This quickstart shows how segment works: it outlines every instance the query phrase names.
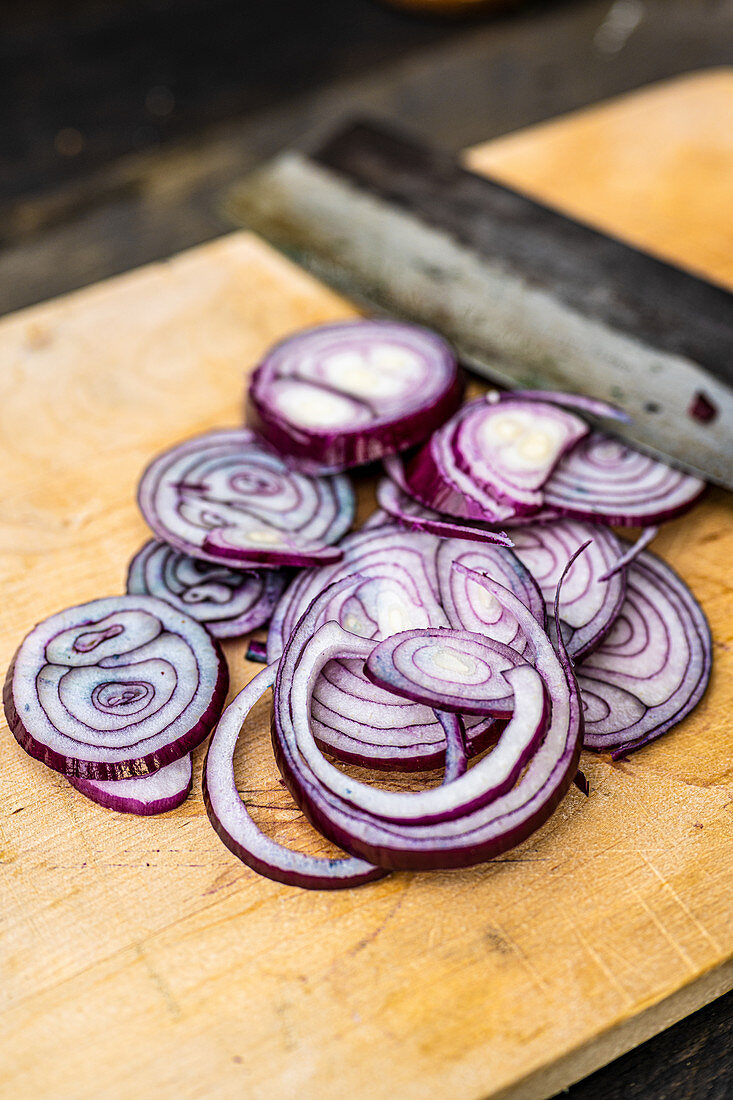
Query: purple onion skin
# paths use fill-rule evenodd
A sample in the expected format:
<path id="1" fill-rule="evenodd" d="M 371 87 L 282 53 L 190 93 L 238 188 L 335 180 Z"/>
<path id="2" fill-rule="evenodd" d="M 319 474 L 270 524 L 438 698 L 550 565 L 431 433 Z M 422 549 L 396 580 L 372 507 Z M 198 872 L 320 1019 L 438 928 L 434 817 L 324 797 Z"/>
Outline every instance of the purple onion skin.
<path id="1" fill-rule="evenodd" d="M 251 638 L 246 653 L 246 660 L 260 664 L 267 664 L 266 642 L 259 641 Z"/>
<path id="2" fill-rule="evenodd" d="M 302 568 L 333 563 L 340 560 L 341 554 L 337 546 L 330 546 L 306 552 L 288 551 L 278 552 L 276 556 L 272 551 L 255 549 L 247 551 L 249 563 L 255 568 Z M 210 556 L 203 560 L 213 561 L 214 557 L 234 569 L 246 569 L 247 565 L 241 562 L 241 550 L 227 547 L 222 544 L 206 540 L 202 549 Z"/>
<path id="3" fill-rule="evenodd" d="M 513 544 L 507 533 L 492 529 L 487 525 L 482 526 L 477 520 L 474 525 L 421 506 L 391 478 L 385 478 L 378 484 L 377 499 L 382 509 L 402 526 L 409 530 L 424 531 L 439 537 L 463 539 L 467 541 L 485 542 L 511 548 Z"/>
<path id="4" fill-rule="evenodd" d="M 537 390 L 519 390 L 506 393 L 497 393 L 497 400 L 512 398 L 521 400 L 538 401 L 558 405 L 565 408 L 571 408 L 601 418 L 614 419 L 624 423 L 632 423 L 632 417 L 619 407 L 611 403 L 582 395 L 557 391 Z"/>
<path id="5" fill-rule="evenodd" d="M 113 792 L 100 787 L 97 782 L 84 779 L 69 777 L 69 783 L 88 799 L 104 807 L 118 812 L 132 814 L 138 816 L 153 816 L 168 812 L 183 804 L 190 793 L 192 787 L 193 773 L 189 757 L 189 766 L 187 770 L 187 782 L 179 784 L 179 789 L 166 797 L 146 800 L 126 795 L 124 788 L 128 784 L 137 782 L 133 780 L 118 780 L 119 789 Z"/>
<path id="6" fill-rule="evenodd" d="M 386 325 L 427 336 L 451 368 L 446 375 L 446 385 L 429 406 L 423 406 L 401 417 L 394 417 L 357 428 L 332 431 L 307 428 L 290 423 L 267 402 L 266 395 L 270 357 L 295 337 L 287 338 L 273 347 L 252 375 L 246 400 L 246 422 L 303 472 L 311 474 L 329 474 L 381 460 L 386 455 L 403 451 L 426 439 L 459 408 L 464 394 L 464 380 L 449 346 L 436 334 L 419 326 L 390 322 Z M 381 322 L 356 321 L 320 326 L 321 332 L 353 329 L 357 342 L 359 326 L 375 325 Z"/>

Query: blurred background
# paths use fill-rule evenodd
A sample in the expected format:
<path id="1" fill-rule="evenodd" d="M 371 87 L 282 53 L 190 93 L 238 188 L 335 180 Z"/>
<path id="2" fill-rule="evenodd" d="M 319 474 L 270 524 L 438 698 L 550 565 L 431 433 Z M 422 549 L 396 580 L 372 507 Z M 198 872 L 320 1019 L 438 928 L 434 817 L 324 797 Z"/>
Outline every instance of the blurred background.
<path id="1" fill-rule="evenodd" d="M 533 3 L 462 0 L 403 0 L 402 8 L 370 0 L 68 0 L 5 0 L 0 17 L 0 281 L 5 311 L 206 239 L 225 228 L 217 199 L 226 185 L 249 167 L 305 133 L 328 128 L 345 115 L 365 112 L 408 125 L 435 143 L 456 149 L 660 78 L 730 60 L 733 5 L 727 0 L 551 0 Z"/>
<path id="2" fill-rule="evenodd" d="M 287 144 L 327 130 L 346 116 L 366 113 L 407 126 L 437 144 L 454 150 L 674 74 L 732 61 L 733 0 L 504 0 L 403 0 L 400 5 L 361 0 L 3 0 L 0 15 L 0 311 L 5 312 L 198 243 L 228 229 L 221 199 L 228 185 L 249 168 Z"/>

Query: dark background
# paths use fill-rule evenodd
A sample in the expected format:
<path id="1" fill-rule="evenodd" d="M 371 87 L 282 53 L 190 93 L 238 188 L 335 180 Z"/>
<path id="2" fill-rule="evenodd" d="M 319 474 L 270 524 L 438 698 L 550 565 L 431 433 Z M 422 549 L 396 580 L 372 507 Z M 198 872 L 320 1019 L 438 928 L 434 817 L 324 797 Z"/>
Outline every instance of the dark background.
<path id="1" fill-rule="evenodd" d="M 733 0 L 547 0 L 523 5 L 516 13 L 454 21 L 408 15 L 372 0 L 5 0 L 0 6 L 0 312 L 19 307 L 202 241 L 228 228 L 220 200 L 225 187 L 260 159 L 307 133 L 324 130 L 345 114 L 367 112 L 409 126 L 438 144 L 456 149 L 656 80 L 733 60 Z"/>
<path id="2" fill-rule="evenodd" d="M 733 62 L 733 0 L 544 0 L 499 17 L 488 13 L 459 21 L 420 17 L 368 0 L 5 0 L 0 7 L 0 312 L 17 308 L 191 246 L 229 229 L 222 201 L 228 187 L 249 168 L 288 143 L 316 138 L 346 116 L 368 113 L 413 129 L 434 143 L 454 150 L 666 77 Z M 727 996 L 567 1091 L 570 1100 L 722 1100 L 733 1097 L 733 995 Z"/>

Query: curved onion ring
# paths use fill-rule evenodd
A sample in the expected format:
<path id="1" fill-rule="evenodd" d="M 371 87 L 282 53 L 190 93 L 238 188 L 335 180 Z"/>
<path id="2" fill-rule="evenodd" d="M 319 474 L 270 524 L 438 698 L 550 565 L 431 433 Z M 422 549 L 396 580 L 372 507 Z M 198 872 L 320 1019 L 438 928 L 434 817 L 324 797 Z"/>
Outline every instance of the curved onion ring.
<path id="1" fill-rule="evenodd" d="M 504 674 L 526 663 L 515 650 L 492 639 L 467 631 L 438 628 L 401 632 L 380 642 L 372 649 L 364 666 L 365 675 L 373 682 L 403 697 L 458 714 L 482 714 L 509 718 L 515 707 L 514 695 Z"/>
<path id="2" fill-rule="evenodd" d="M 145 470 L 138 491 L 138 502 L 144 517 L 158 537 L 186 555 L 237 568 L 311 565 L 340 559 L 341 553 L 334 545 L 350 527 L 354 512 L 353 489 L 345 477 L 312 477 L 289 469 L 281 457 L 252 431 L 235 429 L 208 432 L 159 455 Z"/>
<path id="3" fill-rule="evenodd" d="M 712 656 L 710 632 L 705 616 L 688 588 L 667 564 L 649 552 L 644 552 L 628 567 L 626 597 L 614 626 L 599 647 L 580 666 L 577 673 L 585 710 L 585 747 L 597 750 L 612 750 L 614 757 L 620 756 L 653 740 L 678 723 L 696 706 L 706 689 L 711 670 Z"/>
<path id="4" fill-rule="evenodd" d="M 190 557 L 157 540 L 149 540 L 130 562 L 127 580 L 127 593 L 149 595 L 159 597 L 206 626 L 216 638 L 239 637 L 259 627 L 267 621 L 285 586 L 285 574 L 276 570 L 242 571 Z"/>
<path id="5" fill-rule="evenodd" d="M 325 661 L 344 646 L 346 652 L 364 652 L 364 644 L 359 638 L 348 638 L 338 624 L 328 622 L 313 635 L 329 593 L 315 600 L 294 631 L 284 651 L 276 683 L 273 738 L 280 769 L 294 796 L 314 825 L 343 848 L 385 867 L 410 869 L 465 866 L 481 862 L 515 845 L 545 821 L 573 781 L 580 753 L 582 722 L 579 698 L 570 663 L 561 641 L 558 657 L 543 630 L 517 597 L 487 576 L 480 578 L 495 598 L 504 600 L 527 634 L 535 653 L 535 668 L 528 665 L 507 672 L 515 689 L 517 708 L 495 751 L 501 756 L 502 741 L 530 743 L 545 719 L 543 681 L 552 701 L 552 717 L 541 744 L 511 789 L 492 783 L 491 754 L 456 781 L 438 789 L 409 795 L 379 791 L 346 777 L 323 758 L 309 730 L 308 697 Z"/>
<path id="6" fill-rule="evenodd" d="M 421 505 L 400 488 L 392 478 L 382 478 L 377 487 L 377 501 L 381 509 L 407 529 L 422 531 L 441 537 L 450 538 L 459 538 L 471 541 L 485 542 L 511 548 L 513 544 L 509 536 L 477 521 L 470 524 L 441 514 Z M 386 469 L 388 460 L 384 460 Z"/>
<path id="7" fill-rule="evenodd" d="M 107 808 L 120 812 L 144 816 L 151 816 L 170 811 L 183 803 L 190 792 L 192 784 L 192 758 L 190 753 L 147 776 L 115 781 L 106 781 L 69 777 L 70 784 L 89 799 Z"/>
<path id="8" fill-rule="evenodd" d="M 575 562 L 564 583 L 560 603 L 560 625 L 569 654 L 576 660 L 592 651 L 608 632 L 620 610 L 625 594 L 624 570 L 616 568 L 622 559 L 622 547 L 615 535 L 608 529 L 580 521 L 566 519 L 516 530 L 514 552 L 529 570 L 540 587 L 547 609 L 551 613 L 558 582 L 568 560 L 581 544 L 589 543 L 588 550 Z M 549 618 L 549 632 L 552 639 L 556 630 L 554 617 Z"/>
<path id="9" fill-rule="evenodd" d="M 332 859 L 310 856 L 286 848 L 262 833 L 250 816 L 238 792 L 234 775 L 233 760 L 236 745 L 246 719 L 255 704 L 274 683 L 279 661 L 263 669 L 235 698 L 224 712 L 209 745 L 204 772 L 204 800 L 211 824 L 227 848 L 250 867 L 269 878 L 290 885 L 313 889 L 325 888 L 330 889 L 352 887 L 383 877 L 384 871 L 359 859 L 351 858 Z"/>
<path id="10" fill-rule="evenodd" d="M 691 507 L 704 491 L 705 483 L 601 433 L 594 432 L 581 442 L 560 463 L 544 487 L 544 498 L 547 505 L 564 515 L 606 524 L 624 526 L 648 526 L 677 516 Z"/>
<path id="11" fill-rule="evenodd" d="M 544 623 L 544 601 L 527 570 L 512 553 L 500 547 L 457 540 L 443 540 L 425 533 L 409 532 L 392 523 L 381 523 L 350 535 L 340 544 L 345 556 L 339 564 L 300 574 L 288 589 L 273 614 L 268 635 L 268 660 L 276 660 L 302 614 L 321 591 L 341 578 L 352 577 L 352 583 L 324 605 L 322 622 L 332 618 L 351 633 L 377 640 L 408 629 L 452 626 L 483 633 L 492 625 L 497 640 L 523 648 L 526 642 L 514 618 L 482 589 L 450 574 L 453 560 L 464 560 L 501 580 L 530 605 L 537 618 Z M 411 770 L 439 766 L 443 761 L 445 737 L 430 708 L 402 700 L 368 682 L 359 663 L 343 659 L 327 665 L 314 690 L 312 717 L 313 731 L 323 747 L 340 759 L 367 766 Z M 479 752 L 493 734 L 493 721 L 469 716 L 466 721 L 469 752 Z M 475 608 L 462 605 L 460 590 L 469 587 Z"/>
<path id="12" fill-rule="evenodd" d="M 53 615 L 32 629 L 17 651 L 7 675 L 4 692 L 5 712 L 12 732 L 27 753 L 68 776 L 104 780 L 121 780 L 149 774 L 184 756 L 205 739 L 221 712 L 228 685 L 228 671 L 218 644 L 200 624 L 155 597 L 125 595 L 95 600 Z"/>
<path id="13" fill-rule="evenodd" d="M 421 442 L 457 409 L 463 390 L 455 356 L 446 342 L 433 332 L 414 325 L 391 321 L 371 320 L 324 325 L 301 332 L 271 348 L 251 378 L 248 401 L 248 420 L 282 453 L 294 457 L 301 468 L 315 472 L 336 471 L 368 463 Z"/>

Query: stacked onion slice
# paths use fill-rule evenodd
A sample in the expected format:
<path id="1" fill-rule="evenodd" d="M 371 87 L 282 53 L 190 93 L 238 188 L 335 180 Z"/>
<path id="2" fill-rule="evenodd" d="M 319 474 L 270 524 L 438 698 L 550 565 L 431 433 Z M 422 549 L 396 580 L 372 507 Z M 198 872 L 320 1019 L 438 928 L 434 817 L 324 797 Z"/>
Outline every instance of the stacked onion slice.
<path id="1" fill-rule="evenodd" d="M 456 519 L 511 527 L 561 516 L 621 526 L 647 526 L 679 515 L 693 504 L 704 490 L 704 483 L 599 432 L 591 432 L 587 424 L 574 413 L 558 405 L 556 395 L 525 391 L 509 395 L 492 392 L 466 405 L 446 423 L 405 464 L 393 457 L 385 469 L 400 488 L 423 506 Z M 575 404 L 597 414 L 609 414 L 612 409 L 578 398 Z"/>
<path id="2" fill-rule="evenodd" d="M 211 432 L 179 445 L 157 457 L 145 471 L 139 487 L 138 500 L 142 514 L 160 539 L 183 553 L 217 565 L 226 564 L 236 568 L 290 566 L 298 567 L 339 559 L 340 553 L 334 545 L 352 524 L 354 504 L 351 484 L 342 476 L 316 478 L 293 471 L 273 449 L 248 429 L 234 429 Z"/>

